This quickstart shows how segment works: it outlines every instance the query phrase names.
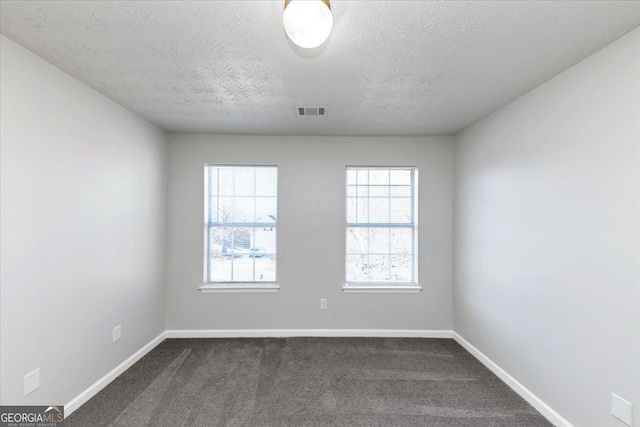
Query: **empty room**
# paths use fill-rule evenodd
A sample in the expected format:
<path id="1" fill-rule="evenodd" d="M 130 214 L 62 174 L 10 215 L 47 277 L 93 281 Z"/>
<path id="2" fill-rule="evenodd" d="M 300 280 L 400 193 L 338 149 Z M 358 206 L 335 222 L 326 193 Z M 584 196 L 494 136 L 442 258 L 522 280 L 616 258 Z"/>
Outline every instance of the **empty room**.
<path id="1" fill-rule="evenodd" d="M 0 11 L 0 427 L 263 426 L 640 427 L 640 1 L 445 1 L 259 0 L 247 1 L 1 0 Z"/>

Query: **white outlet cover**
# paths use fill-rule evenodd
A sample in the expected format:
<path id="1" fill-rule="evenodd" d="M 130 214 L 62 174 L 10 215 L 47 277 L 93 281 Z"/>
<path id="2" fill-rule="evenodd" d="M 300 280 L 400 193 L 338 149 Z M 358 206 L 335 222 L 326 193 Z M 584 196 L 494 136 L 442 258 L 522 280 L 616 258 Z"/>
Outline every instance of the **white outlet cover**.
<path id="1" fill-rule="evenodd" d="M 114 343 L 119 340 L 121 339 L 121 325 L 117 325 L 113 330 L 113 341 Z"/>
<path id="2" fill-rule="evenodd" d="M 622 398 L 614 393 L 611 393 L 611 411 L 613 416 L 617 418 L 628 426 L 632 426 L 632 417 L 633 407 L 632 403 Z"/>
<path id="3" fill-rule="evenodd" d="M 39 388 L 39 368 L 29 373 L 24 376 L 23 385 L 23 396 L 26 396 Z"/>

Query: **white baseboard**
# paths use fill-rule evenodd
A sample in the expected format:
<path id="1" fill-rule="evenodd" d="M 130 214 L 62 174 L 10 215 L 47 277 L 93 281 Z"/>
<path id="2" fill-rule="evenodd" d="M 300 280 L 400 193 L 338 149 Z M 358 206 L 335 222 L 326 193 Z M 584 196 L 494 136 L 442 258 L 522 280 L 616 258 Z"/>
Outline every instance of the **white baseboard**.
<path id="1" fill-rule="evenodd" d="M 453 338 L 453 331 L 449 330 L 408 330 L 374 329 L 251 329 L 238 329 L 234 330 L 166 330 L 166 338 L 272 338 L 295 337 L 405 337 L 428 338 Z"/>
<path id="2" fill-rule="evenodd" d="M 166 331 L 160 334 L 146 345 L 88 388 L 64 406 L 64 414 L 65 418 L 71 414 L 124 372 L 159 344 L 166 338 Z"/>
<path id="3" fill-rule="evenodd" d="M 549 421 L 556 426 L 561 427 L 574 427 L 570 423 L 543 401 L 508 373 L 456 332 L 453 332 L 453 339 L 468 351 L 504 382 L 536 409 Z"/>

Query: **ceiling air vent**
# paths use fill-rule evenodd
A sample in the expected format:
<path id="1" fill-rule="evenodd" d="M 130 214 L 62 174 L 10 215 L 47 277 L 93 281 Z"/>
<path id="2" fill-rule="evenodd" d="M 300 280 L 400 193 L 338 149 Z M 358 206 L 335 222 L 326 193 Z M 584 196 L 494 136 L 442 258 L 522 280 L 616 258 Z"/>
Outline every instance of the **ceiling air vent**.
<path id="1" fill-rule="evenodd" d="M 304 117 L 314 117 L 325 116 L 327 115 L 327 111 L 326 107 L 316 106 L 309 106 L 305 107 L 296 107 L 297 116 Z"/>

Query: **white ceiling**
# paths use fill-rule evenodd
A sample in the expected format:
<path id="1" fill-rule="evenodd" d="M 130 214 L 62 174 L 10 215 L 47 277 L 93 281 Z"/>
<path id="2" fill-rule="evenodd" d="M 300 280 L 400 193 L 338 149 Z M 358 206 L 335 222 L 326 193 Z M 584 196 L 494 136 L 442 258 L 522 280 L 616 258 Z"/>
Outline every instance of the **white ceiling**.
<path id="1" fill-rule="evenodd" d="M 124 106 L 169 131 L 259 134 L 334 135 L 431 135 L 456 133 L 640 25 L 640 1 L 593 1 L 585 2 L 499 1 L 491 2 L 361 1 L 331 0 L 335 26 L 328 42 L 314 51 L 304 51 L 289 43 L 282 28 L 283 1 L 1 1 L 0 6 L 2 33 Z M 327 118 L 300 118 L 295 116 L 294 105 L 328 106 Z"/>

